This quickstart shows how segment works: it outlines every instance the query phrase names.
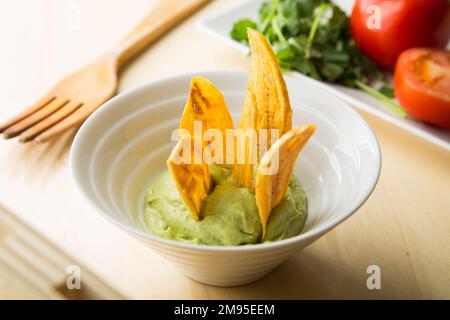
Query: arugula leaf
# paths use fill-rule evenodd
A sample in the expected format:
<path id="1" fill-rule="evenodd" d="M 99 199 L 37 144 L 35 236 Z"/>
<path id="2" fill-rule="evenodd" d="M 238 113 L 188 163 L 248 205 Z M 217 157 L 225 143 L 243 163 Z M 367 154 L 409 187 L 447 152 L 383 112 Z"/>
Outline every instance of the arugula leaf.
<path id="1" fill-rule="evenodd" d="M 247 19 L 240 20 L 233 25 L 231 37 L 236 40 L 248 44 L 246 28 L 252 28 L 263 33 L 271 44 L 277 56 L 281 68 L 285 70 L 295 70 L 315 79 L 360 89 L 370 94 L 386 104 L 398 114 L 405 114 L 399 111 L 399 106 L 392 100 L 393 92 L 389 85 L 383 72 L 360 51 L 352 37 L 349 26 L 349 19 L 345 12 L 328 0 L 271 0 L 263 3 L 259 10 L 259 21 L 257 22 Z M 370 83 L 382 83 L 381 90 L 374 89 Z"/>

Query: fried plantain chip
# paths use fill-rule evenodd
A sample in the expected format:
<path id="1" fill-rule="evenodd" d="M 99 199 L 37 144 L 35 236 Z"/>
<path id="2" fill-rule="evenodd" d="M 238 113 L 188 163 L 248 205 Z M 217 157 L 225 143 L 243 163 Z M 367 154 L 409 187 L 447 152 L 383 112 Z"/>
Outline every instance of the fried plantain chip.
<path id="1" fill-rule="evenodd" d="M 257 131 L 256 142 L 256 147 L 252 146 L 252 141 L 246 140 L 245 153 L 246 158 L 244 164 L 235 164 L 233 172 L 235 177 L 242 186 L 253 190 L 254 186 L 253 172 L 254 166 L 249 159 L 255 157 L 254 153 L 256 152 L 256 158 L 259 163 L 260 157 L 260 149 L 263 153 L 270 148 L 276 138 L 280 137 L 291 129 L 292 125 L 292 110 L 290 104 L 287 88 L 283 78 L 275 55 L 270 45 L 262 34 L 252 29 L 248 29 L 248 36 L 251 49 L 251 56 L 250 75 L 247 87 L 243 113 L 238 125 L 238 129 L 254 129 Z M 264 139 L 260 139 L 260 129 L 266 129 L 267 133 Z M 273 130 L 276 130 L 277 137 L 273 137 Z"/>
<path id="2" fill-rule="evenodd" d="M 269 150 L 264 155 L 261 160 L 257 173 L 255 191 L 256 202 L 259 212 L 259 214 L 263 229 L 263 240 L 266 234 L 266 228 L 269 217 L 274 207 L 278 205 L 284 197 L 287 191 L 296 160 L 299 154 L 316 129 L 315 125 L 310 125 L 292 129 L 275 142 Z"/>
<path id="3" fill-rule="evenodd" d="M 200 212 L 202 204 L 211 190 L 212 183 L 208 165 L 204 163 L 201 157 L 202 141 L 196 141 L 192 136 L 184 135 L 180 137 L 176 146 L 173 150 L 167 161 L 167 165 L 174 180 L 177 188 L 192 216 L 196 220 L 200 220 Z"/>
<path id="4" fill-rule="evenodd" d="M 190 94 L 186 104 L 180 124 L 180 129 L 187 129 L 194 137 L 195 127 L 195 121 L 201 121 L 202 125 L 202 130 L 216 129 L 221 131 L 223 137 L 225 137 L 226 129 L 232 129 L 234 128 L 232 119 L 223 96 L 219 90 L 215 87 L 211 81 L 203 77 L 193 77 L 191 83 Z"/>

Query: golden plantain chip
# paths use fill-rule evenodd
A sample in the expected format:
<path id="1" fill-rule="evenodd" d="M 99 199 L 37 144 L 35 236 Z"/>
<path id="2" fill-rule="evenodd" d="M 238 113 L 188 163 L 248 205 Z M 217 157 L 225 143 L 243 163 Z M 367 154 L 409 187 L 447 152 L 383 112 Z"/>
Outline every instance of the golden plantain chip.
<path id="1" fill-rule="evenodd" d="M 266 228 L 269 217 L 274 207 L 278 205 L 284 197 L 287 191 L 296 160 L 299 154 L 316 129 L 315 125 L 310 125 L 292 129 L 275 142 L 269 150 L 264 155 L 261 160 L 257 173 L 255 191 L 256 203 L 258 208 L 259 214 L 263 229 L 263 240 L 266 234 Z"/>
<path id="2" fill-rule="evenodd" d="M 258 162 L 260 159 L 260 155 L 270 148 L 274 141 L 290 130 L 292 126 L 292 110 L 290 104 L 287 88 L 275 56 L 270 45 L 262 34 L 252 29 L 248 29 L 248 36 L 251 49 L 251 59 L 250 72 L 243 112 L 237 128 L 246 130 L 253 129 L 257 130 L 256 143 L 256 147 L 252 147 L 252 142 L 247 139 L 245 156 L 246 158 L 244 164 L 235 164 L 234 169 L 234 176 L 239 181 L 240 185 L 253 190 L 254 186 L 253 173 L 253 164 L 249 159 L 253 159 L 255 155 Z M 259 138 L 261 129 L 266 129 L 267 131 L 264 139 Z M 276 136 L 275 137 L 272 130 L 276 130 Z"/>
<path id="3" fill-rule="evenodd" d="M 184 135 L 180 137 L 176 146 L 173 150 L 167 161 L 167 165 L 174 180 L 177 188 L 192 216 L 196 220 L 200 220 L 200 212 L 202 204 L 211 190 L 212 183 L 208 165 L 203 162 L 201 153 L 202 147 L 202 142 L 193 138 L 192 136 Z"/>
<path id="4" fill-rule="evenodd" d="M 234 128 L 232 119 L 223 96 L 219 90 L 215 87 L 211 81 L 203 77 L 194 77 L 191 81 L 191 85 L 190 92 L 180 124 L 180 129 L 187 129 L 191 135 L 195 136 L 196 122 L 201 123 L 201 135 L 209 129 L 215 129 L 220 131 L 222 140 L 221 143 L 224 149 L 222 154 L 223 158 L 226 152 L 225 145 L 226 129 L 232 129 Z M 205 148 L 208 143 L 204 143 Z"/>

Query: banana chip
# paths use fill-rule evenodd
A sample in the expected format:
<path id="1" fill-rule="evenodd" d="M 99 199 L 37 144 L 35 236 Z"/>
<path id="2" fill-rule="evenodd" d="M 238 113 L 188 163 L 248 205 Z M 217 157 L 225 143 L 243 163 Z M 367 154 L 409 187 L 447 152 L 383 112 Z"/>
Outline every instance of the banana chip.
<path id="1" fill-rule="evenodd" d="M 177 188 L 192 216 L 196 220 L 200 220 L 200 212 L 202 204 L 211 190 L 212 183 L 208 165 L 202 162 L 202 142 L 195 139 L 191 136 L 184 135 L 179 138 L 178 143 L 167 160 L 167 165 L 174 180 Z"/>
<path id="2" fill-rule="evenodd" d="M 263 240 L 266 234 L 266 228 L 269 217 L 274 207 L 278 205 L 284 197 L 287 191 L 296 160 L 299 154 L 316 129 L 315 125 L 310 125 L 297 128 L 294 128 L 277 140 L 272 146 L 264 155 L 261 160 L 257 173 L 255 190 L 256 204 L 258 208 L 259 214 L 263 229 Z"/>
<path id="3" fill-rule="evenodd" d="M 254 164 L 250 163 L 250 158 L 256 157 L 259 162 L 260 150 L 264 151 L 269 149 L 276 138 L 280 137 L 290 130 L 292 126 L 292 110 L 290 104 L 287 88 L 278 65 L 276 57 L 270 45 L 262 34 L 252 29 L 248 29 L 248 36 L 251 49 L 251 55 L 250 76 L 247 86 L 247 90 L 243 113 L 238 125 L 238 129 L 255 129 L 258 134 L 256 138 L 256 148 L 252 146 L 252 142 L 247 139 L 245 156 L 246 158 L 244 164 L 235 164 L 234 169 L 234 176 L 239 182 L 241 186 L 246 187 L 253 191 L 254 185 L 253 174 Z M 260 129 L 267 129 L 267 139 L 259 139 Z M 277 137 L 273 137 L 272 129 L 278 130 Z"/>

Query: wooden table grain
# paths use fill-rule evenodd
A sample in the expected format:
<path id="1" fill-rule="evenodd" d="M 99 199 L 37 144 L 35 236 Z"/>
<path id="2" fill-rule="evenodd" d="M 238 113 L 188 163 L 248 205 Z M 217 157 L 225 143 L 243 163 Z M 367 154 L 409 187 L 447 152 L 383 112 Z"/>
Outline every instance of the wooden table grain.
<path id="1" fill-rule="evenodd" d="M 127 298 L 174 299 L 267 299 L 396 298 L 450 298 L 450 153 L 366 113 L 358 110 L 374 129 L 381 144 L 383 163 L 381 178 L 371 197 L 353 217 L 279 267 L 265 278 L 252 284 L 234 288 L 220 288 L 203 285 L 187 278 L 140 242 L 100 217 L 79 194 L 71 179 L 68 162 L 68 152 L 75 132 L 70 132 L 52 143 L 41 145 L 21 145 L 16 141 L 0 141 L 0 204 L 10 210 L 104 280 Z M 1 57 L 0 62 L 0 119 L 4 119 L 35 100 L 63 75 L 93 58 L 117 42 L 151 7 L 156 1 L 142 0 L 115 1 L 101 0 L 70 0 L 66 1 L 46 0 L 8 0 L 3 2 L 0 14 Z M 169 34 L 128 66 L 121 75 L 120 92 L 152 80 L 188 72 L 230 69 L 247 69 L 248 57 L 197 30 L 196 23 L 199 19 L 237 4 L 239 0 L 216 0 Z M 0 274 L 0 298 L 30 296 Z M 381 290 L 367 289 L 367 267 L 375 264 L 381 269 Z"/>

